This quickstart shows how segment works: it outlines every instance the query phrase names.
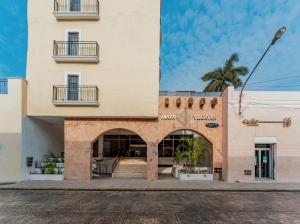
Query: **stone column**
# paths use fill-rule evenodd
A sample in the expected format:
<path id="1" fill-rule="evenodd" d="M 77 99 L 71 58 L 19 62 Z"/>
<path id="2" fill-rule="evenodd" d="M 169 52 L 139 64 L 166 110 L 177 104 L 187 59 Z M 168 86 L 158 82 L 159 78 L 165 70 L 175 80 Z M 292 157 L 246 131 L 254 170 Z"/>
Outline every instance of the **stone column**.
<path id="1" fill-rule="evenodd" d="M 158 178 L 158 144 L 151 142 L 150 141 L 147 145 L 147 179 L 151 181 L 157 180 Z"/>
<path id="2" fill-rule="evenodd" d="M 75 141 L 77 142 L 65 142 L 65 179 L 68 180 L 89 180 L 92 178 L 91 171 L 91 146 L 89 142 L 81 142 Z"/>
<path id="3" fill-rule="evenodd" d="M 65 147 L 64 151 L 65 157 L 65 161 L 64 176 L 66 180 L 89 180 L 92 178 L 91 171 L 92 151 L 91 146 L 91 142 L 87 136 L 82 133 L 84 129 L 76 124 L 76 121 L 65 121 Z"/>

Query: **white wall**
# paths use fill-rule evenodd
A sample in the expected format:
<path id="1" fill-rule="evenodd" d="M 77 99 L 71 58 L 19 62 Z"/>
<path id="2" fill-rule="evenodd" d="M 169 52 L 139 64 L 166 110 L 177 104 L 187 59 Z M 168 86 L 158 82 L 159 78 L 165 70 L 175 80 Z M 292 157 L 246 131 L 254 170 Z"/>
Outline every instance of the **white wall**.
<path id="1" fill-rule="evenodd" d="M 46 154 L 52 153 L 58 156 L 64 151 L 64 128 L 63 124 L 59 125 L 51 124 L 45 121 L 35 118 L 28 117 L 24 117 L 23 120 L 22 146 L 22 175 L 24 179 L 27 179 L 31 169 L 34 168 L 35 162 L 36 161 L 44 160 Z M 33 157 L 33 167 L 27 167 L 26 164 L 27 157 Z"/>
<path id="2" fill-rule="evenodd" d="M 25 112 L 26 108 L 24 105 L 26 105 L 26 82 L 20 78 L 12 78 L 8 80 L 8 94 L 0 94 L 0 182 L 15 181 L 21 180 L 21 143 L 22 121 L 22 117 Z"/>
<path id="3" fill-rule="evenodd" d="M 228 132 L 227 147 L 227 154 L 224 158 L 228 164 L 228 172 L 227 181 L 241 181 L 250 182 L 255 181 L 255 167 L 254 160 L 255 140 L 258 137 L 272 137 L 277 139 L 276 152 L 277 156 L 275 166 L 276 181 L 283 182 L 300 182 L 300 140 L 299 136 L 300 124 L 300 92 L 279 92 L 271 91 L 267 92 L 249 91 L 244 92 L 242 108 L 242 116 L 238 115 L 238 105 L 239 92 L 229 88 L 228 93 L 228 118 L 227 127 L 223 130 Z M 255 119 L 263 121 L 281 121 L 287 117 L 291 117 L 292 121 L 292 125 L 288 128 L 284 128 L 282 124 L 271 123 L 267 124 L 259 124 L 259 126 L 251 127 L 247 126 L 242 123 L 244 119 Z M 252 175 L 248 176 L 244 175 L 244 170 L 252 170 Z M 226 143 L 224 147 L 226 148 Z"/>

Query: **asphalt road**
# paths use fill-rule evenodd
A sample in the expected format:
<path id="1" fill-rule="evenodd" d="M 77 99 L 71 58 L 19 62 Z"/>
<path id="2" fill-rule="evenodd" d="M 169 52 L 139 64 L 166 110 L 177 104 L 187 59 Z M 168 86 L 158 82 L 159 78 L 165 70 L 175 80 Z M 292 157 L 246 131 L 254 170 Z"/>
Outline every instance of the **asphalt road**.
<path id="1" fill-rule="evenodd" d="M 45 223 L 49 224 L 72 223 L 124 223 L 128 224 L 143 223 L 164 223 L 168 224 L 175 223 L 249 223 L 300 223 L 300 193 L 294 192 L 125 192 L 61 191 L 0 191 L 0 224 L 30 224 Z"/>

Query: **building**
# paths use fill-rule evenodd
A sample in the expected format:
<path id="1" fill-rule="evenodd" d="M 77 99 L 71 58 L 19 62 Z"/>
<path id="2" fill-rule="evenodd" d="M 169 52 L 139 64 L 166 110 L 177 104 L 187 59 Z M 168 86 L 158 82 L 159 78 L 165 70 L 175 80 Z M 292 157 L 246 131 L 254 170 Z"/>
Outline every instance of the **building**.
<path id="1" fill-rule="evenodd" d="M 272 180 L 280 182 L 300 182 L 300 175 L 297 171 L 300 167 L 300 140 L 297 135 L 300 125 L 300 92 L 248 91 L 243 93 L 242 115 L 239 115 L 239 92 L 230 87 L 223 93 L 223 115 L 224 119 L 223 155 L 224 179 L 230 182 L 236 181 L 245 182 Z"/>
<path id="2" fill-rule="evenodd" d="M 299 142 L 296 135 L 300 119 L 297 109 L 300 108 L 300 93 L 268 92 L 245 92 L 243 98 L 242 115 L 238 114 L 238 93 L 229 87 L 224 93 L 203 93 L 188 91 L 169 92 L 159 91 L 160 69 L 160 18 L 161 0 L 156 0 L 28 0 L 28 37 L 27 80 L 15 79 L 0 81 L 0 105 L 6 105 L 0 108 L 0 181 L 37 180 L 88 180 L 106 175 L 114 177 L 141 178 L 157 180 L 160 174 L 171 174 L 177 150 L 183 148 L 182 137 L 201 139 L 207 147 L 201 167 L 216 180 L 220 178 L 230 182 L 237 181 L 249 182 L 271 180 L 283 182 L 300 181 L 300 177 L 296 170 L 300 161 L 299 154 Z"/>
<path id="3" fill-rule="evenodd" d="M 22 156 L 22 143 L 23 123 L 23 119 L 26 114 L 26 87 L 27 83 L 21 79 L 11 79 L 9 80 L 0 80 L 0 116 L 0 175 L 0 181 L 18 181 L 22 180 L 22 170 L 21 166 Z"/>

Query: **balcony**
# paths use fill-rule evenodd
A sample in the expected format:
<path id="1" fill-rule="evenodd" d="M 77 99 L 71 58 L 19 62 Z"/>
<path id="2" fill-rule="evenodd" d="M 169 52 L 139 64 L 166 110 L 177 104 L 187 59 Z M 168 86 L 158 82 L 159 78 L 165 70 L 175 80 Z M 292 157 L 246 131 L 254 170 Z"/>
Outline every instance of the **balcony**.
<path id="1" fill-rule="evenodd" d="M 57 20 L 98 20 L 99 18 L 99 0 L 54 0 L 54 11 L 53 13 Z"/>
<path id="2" fill-rule="evenodd" d="M 8 82 L 9 81 L 5 80 L 0 79 L 0 94 L 8 94 Z"/>
<path id="3" fill-rule="evenodd" d="M 82 41 L 78 42 L 62 41 L 54 41 L 53 50 L 53 57 L 56 62 L 69 62 L 92 63 L 96 63 L 98 62 L 99 54 L 99 46 L 97 42 L 93 41 Z"/>
<path id="4" fill-rule="evenodd" d="M 98 101 L 98 87 L 96 86 L 76 86 L 72 87 L 68 86 L 56 85 L 58 86 L 53 86 L 53 104 L 57 106 L 98 106 L 99 102 Z"/>

